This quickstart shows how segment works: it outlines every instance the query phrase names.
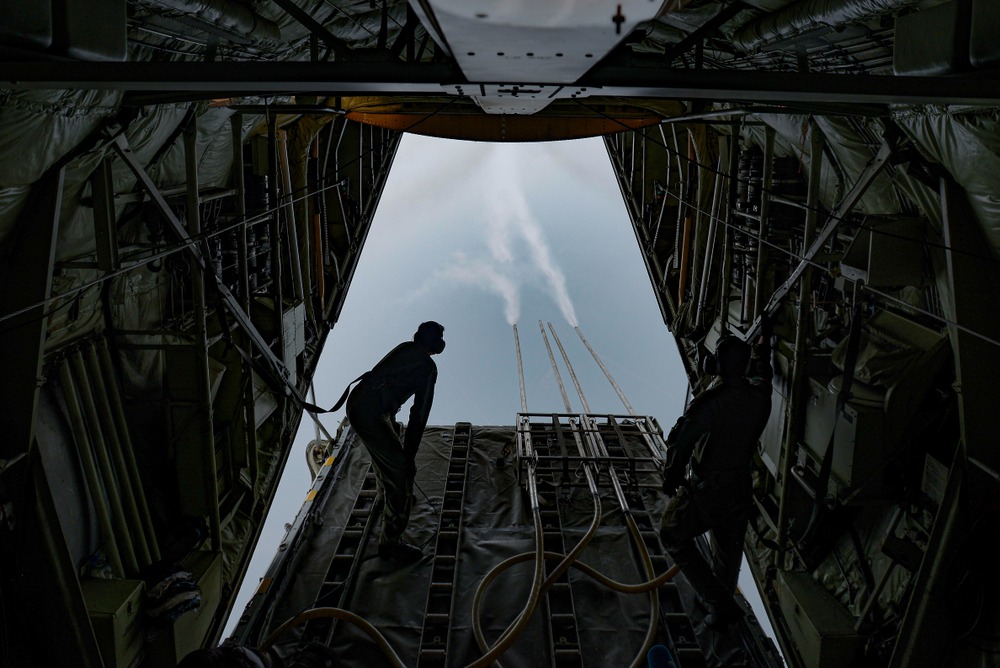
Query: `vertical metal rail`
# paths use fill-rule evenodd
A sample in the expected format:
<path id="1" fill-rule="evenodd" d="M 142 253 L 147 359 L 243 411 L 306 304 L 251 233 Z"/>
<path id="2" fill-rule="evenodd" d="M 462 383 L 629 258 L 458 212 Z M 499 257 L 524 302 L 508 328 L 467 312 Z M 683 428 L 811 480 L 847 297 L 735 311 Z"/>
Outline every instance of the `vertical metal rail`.
<path id="1" fill-rule="evenodd" d="M 288 152 L 288 143 L 287 132 L 283 130 L 276 130 L 277 137 L 276 141 L 281 144 L 278 153 L 278 167 L 281 178 L 280 183 L 282 192 L 280 203 L 276 203 L 276 211 L 283 211 L 285 216 L 285 232 L 288 238 L 289 268 L 294 300 L 301 299 L 308 302 L 306 280 L 308 273 L 309 257 L 307 252 L 304 258 L 300 256 L 299 245 L 301 236 L 298 227 L 298 222 L 295 215 L 294 196 Z"/>
<path id="2" fill-rule="evenodd" d="M 539 319 L 539 326 L 553 371 L 555 375 L 557 382 L 564 404 L 565 408 L 568 413 L 572 412 L 572 408 L 560 373 L 553 354 L 549 341 L 542 322 Z"/>
<path id="3" fill-rule="evenodd" d="M 454 434 L 439 522 L 423 625 L 416 664 L 420 668 L 436 668 L 445 666 L 452 640 L 451 620 L 456 614 L 454 607 L 464 510 L 465 493 L 468 476 L 468 464 L 472 441 L 471 423 L 455 424 Z"/>
<path id="4" fill-rule="evenodd" d="M 759 317 L 764 307 L 765 299 L 766 282 L 765 278 L 767 257 L 766 242 L 768 235 L 768 230 L 770 210 L 770 196 L 773 178 L 775 131 L 771 126 L 765 126 L 765 134 L 764 159 L 762 178 L 760 215 L 758 235 L 758 249 L 755 272 L 755 288 L 753 310 L 751 320 Z"/>
<path id="5" fill-rule="evenodd" d="M 734 132 L 729 145 L 729 156 L 727 174 L 727 197 L 722 242 L 723 246 L 722 267 L 720 281 L 719 311 L 721 315 L 720 326 L 723 334 L 728 333 L 730 308 L 731 280 L 733 257 L 732 248 L 734 243 L 735 235 L 732 230 L 733 211 L 735 210 L 737 195 L 737 179 L 739 139 L 740 127 L 734 127 Z"/>
<path id="6" fill-rule="evenodd" d="M 556 668 L 575 668 L 583 665 L 580 637 L 571 585 L 567 570 L 556 579 L 545 594 L 546 619 L 548 628 L 549 648 L 551 665 Z M 568 498 L 569 487 L 562 487 L 564 494 L 555 494 L 555 503 L 540 510 L 543 527 L 542 539 L 545 551 L 560 554 L 567 554 L 561 518 L 563 498 Z M 557 418 L 553 415 L 553 426 L 557 432 L 562 460 L 567 461 L 565 444 Z M 536 449 L 541 456 L 551 454 L 551 437 L 541 442 L 536 438 Z M 536 475 L 551 475 L 555 484 L 560 472 L 550 462 L 545 468 L 540 467 Z M 598 508 L 597 490 L 588 467 L 588 477 Z M 564 479 L 561 484 L 568 485 L 568 481 Z"/>
<path id="7" fill-rule="evenodd" d="M 331 599 L 337 598 L 334 607 L 346 609 L 353 590 L 354 579 L 364 555 L 367 542 L 382 507 L 376 496 L 376 478 L 370 463 L 348 518 L 312 607 L 329 606 Z M 324 641 L 328 646 L 336 629 L 336 619 L 315 619 L 308 622 L 303 630 L 302 643 L 312 640 Z"/>
<path id="8" fill-rule="evenodd" d="M 249 278 L 249 253 L 247 237 L 246 194 L 244 179 L 243 145 L 242 128 L 243 115 L 237 111 L 231 119 L 231 135 L 233 156 L 232 177 L 233 188 L 236 192 L 234 198 L 235 214 L 240 224 L 237 229 L 239 280 L 239 303 L 244 313 L 251 314 L 251 294 Z M 241 363 L 242 393 L 243 412 L 245 427 L 243 431 L 245 451 L 244 459 L 250 475 L 254 497 L 256 502 L 256 484 L 258 472 L 256 426 L 256 404 L 254 394 L 253 371 L 248 360 L 244 357 Z M 245 346 L 249 354 L 252 350 L 252 342 L 249 335 L 244 332 L 239 336 L 238 345 Z"/>
<path id="9" fill-rule="evenodd" d="M 708 293 L 708 287 L 718 233 L 718 223 L 723 202 L 723 187 L 728 167 L 729 154 L 726 137 L 720 137 L 719 142 L 720 146 L 717 173 L 714 179 L 713 198 L 709 216 L 705 256 L 701 266 L 702 270 L 696 297 L 696 305 L 695 322 L 699 324 L 702 322 L 702 314 L 706 305 Z"/>
<path id="10" fill-rule="evenodd" d="M 524 414 L 527 412 L 526 396 L 521 349 L 518 334 L 516 322 L 513 326 L 513 332 L 514 336 L 517 362 L 521 410 Z"/>
<path id="11" fill-rule="evenodd" d="M 198 265 L 192 273 L 193 313 L 198 359 L 197 365 L 198 391 L 201 402 L 199 411 L 200 435 L 203 440 L 196 445 L 201 449 L 203 482 L 207 485 L 204 509 L 209 518 L 211 545 L 213 551 L 221 551 L 221 525 L 212 404 L 211 382 L 208 356 L 207 313 L 205 273 L 211 270 L 211 263 Z M 201 232 L 197 147 L 198 118 L 194 118 L 184 131 L 186 182 L 186 203 L 188 232 L 193 239 L 200 240 Z M 209 254 L 205 250 L 204 257 L 208 260 Z"/>
<path id="12" fill-rule="evenodd" d="M 282 323 L 283 309 L 283 284 L 281 254 L 280 229 L 278 175 L 277 129 L 276 114 L 268 114 L 268 152 L 269 196 L 272 209 L 268 217 L 269 234 L 271 243 L 271 270 L 272 290 L 274 302 L 273 308 L 277 334 L 277 349 L 283 357 L 284 345 L 284 335 Z"/>
<path id="13" fill-rule="evenodd" d="M 799 285 L 799 299 L 789 395 L 786 410 L 785 436 L 779 460 L 781 468 L 778 483 L 782 492 L 779 500 L 777 541 L 778 547 L 775 553 L 775 564 L 779 570 L 784 570 L 789 523 L 789 485 L 791 481 L 794 456 L 804 419 L 804 411 L 801 406 L 807 384 L 806 359 L 809 334 L 809 298 L 811 291 L 811 272 L 804 272 Z M 815 233 L 819 200 L 824 139 L 817 125 L 813 121 L 810 125 L 810 164 L 807 187 L 806 212 L 802 245 L 803 249 L 809 246 Z"/>

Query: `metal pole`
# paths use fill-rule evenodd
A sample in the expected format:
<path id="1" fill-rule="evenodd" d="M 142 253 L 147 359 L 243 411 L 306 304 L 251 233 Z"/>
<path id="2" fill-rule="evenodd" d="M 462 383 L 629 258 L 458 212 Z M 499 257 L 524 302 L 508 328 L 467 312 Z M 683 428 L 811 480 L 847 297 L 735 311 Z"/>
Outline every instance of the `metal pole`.
<path id="1" fill-rule="evenodd" d="M 704 308 L 706 304 L 708 293 L 709 273 L 714 255 L 716 242 L 718 222 L 722 205 L 722 188 L 724 181 L 724 177 L 716 176 L 714 181 L 713 194 L 713 200 L 709 216 L 709 225 L 707 234 L 705 258 L 702 264 L 702 270 L 697 293 L 695 322 L 700 324 Z M 717 172 L 721 175 L 725 173 L 728 167 L 728 161 L 729 155 L 726 137 L 719 137 L 720 152 Z"/>
<path id="2" fill-rule="evenodd" d="M 513 331 L 515 342 L 516 355 L 517 359 L 521 409 L 522 413 L 527 413 L 526 397 L 521 350 L 518 334 L 517 326 L 516 322 L 513 326 Z"/>
<path id="3" fill-rule="evenodd" d="M 569 413 L 573 411 L 560 373 L 550 346 L 542 321 L 539 320 L 539 325 L 551 365 L 553 369 L 564 404 L 565 409 Z"/>
<path id="4" fill-rule="evenodd" d="M 287 133 L 283 130 L 277 130 L 277 140 L 280 144 L 280 149 L 278 153 L 278 164 L 281 174 L 282 196 L 283 204 L 280 208 L 285 211 L 286 223 L 286 233 L 288 237 L 288 246 L 290 270 L 294 297 L 306 301 L 306 289 L 303 275 L 308 269 L 308 253 L 304 259 L 300 257 L 299 246 L 300 238 L 294 208 L 294 201 L 289 158 Z"/>
<path id="5" fill-rule="evenodd" d="M 126 576 L 138 575 L 139 566 L 119 493 L 117 481 L 106 450 L 105 439 L 100 423 L 95 402 L 81 352 L 77 349 L 71 353 L 69 359 L 75 377 L 76 387 L 89 428 L 90 442 L 93 447 L 98 468 L 96 472 L 103 480 L 103 484 L 108 500 L 112 524 L 121 548 L 121 554 Z"/>
<path id="6" fill-rule="evenodd" d="M 584 413 L 591 413 L 590 408 L 576 375 L 574 370 L 557 334 L 551 322 L 547 323 L 565 364 L 576 389 L 584 409 Z"/>
<path id="7" fill-rule="evenodd" d="M 775 130 L 768 125 L 765 129 L 765 144 L 764 148 L 760 214 L 758 233 L 758 249 L 755 272 L 755 295 L 751 320 L 759 317 L 764 307 L 765 291 L 765 273 L 767 258 L 766 246 L 765 242 L 768 235 L 768 222 L 770 206 L 770 195 L 773 179 L 773 173 Z"/>
<path id="8" fill-rule="evenodd" d="M 619 386 L 606 367 L 601 359 L 596 353 L 582 333 L 580 327 L 575 327 L 577 334 L 601 369 L 605 376 L 612 386 L 621 401 L 631 416 L 636 416 L 636 413 Z"/>
<path id="9" fill-rule="evenodd" d="M 202 440 L 195 445 L 201 449 L 203 481 L 207 486 L 206 512 L 208 516 L 212 551 L 221 550 L 221 525 L 215 449 L 211 384 L 209 365 L 205 289 L 205 272 L 211 270 L 211 264 L 203 265 L 198 264 L 192 273 L 193 315 L 199 357 L 197 365 L 198 393 L 201 403 L 199 419 Z M 197 168 L 197 118 L 195 117 L 184 132 L 185 158 L 187 189 L 186 203 L 189 234 L 197 240 L 202 234 L 199 206 L 199 182 Z"/>
<path id="10" fill-rule="evenodd" d="M 278 205 L 278 165 L 276 116 L 268 115 L 268 152 L 269 192 L 272 209 L 269 219 L 269 234 L 271 238 L 271 258 L 272 290 L 274 297 L 273 309 L 275 318 L 278 344 L 277 348 L 283 359 L 284 344 L 283 309 L 283 281 L 282 272 L 279 213 L 280 209 Z"/>
<path id="11" fill-rule="evenodd" d="M 126 575 L 112 526 L 111 515 L 103 491 L 90 445 L 90 441 L 69 364 L 69 360 L 64 359 L 60 365 L 59 372 L 65 400 L 74 433 L 81 464 L 97 517 L 99 529 L 110 564 L 119 574 Z"/>
<path id="12" fill-rule="evenodd" d="M 160 552 L 152 520 L 146 499 L 137 462 L 134 455 L 134 451 L 115 373 L 106 340 L 102 338 L 98 340 L 97 346 L 104 378 L 107 383 L 111 383 L 114 387 L 108 394 L 110 399 L 118 435 L 121 441 L 126 462 L 126 469 L 134 487 L 138 510 L 143 522 L 152 560 L 157 562 L 160 558 Z"/>
<path id="13" fill-rule="evenodd" d="M 787 487 L 791 479 L 794 456 L 802 427 L 801 402 L 805 395 L 808 332 L 809 298 L 811 291 L 811 272 L 804 272 L 800 284 L 795 346 L 788 403 L 786 409 L 786 436 L 782 447 L 781 472 L 778 484 L 783 487 L 779 502 L 778 525 L 778 549 L 775 556 L 775 564 L 780 569 L 784 568 L 789 518 L 789 505 Z M 809 245 L 815 232 L 819 202 L 822 161 L 824 139 L 816 123 L 810 123 L 810 164 L 807 188 L 807 210 L 802 244 L 804 249 Z"/>
<path id="14" fill-rule="evenodd" d="M 245 313 L 250 313 L 250 300 L 248 254 L 246 227 L 245 188 L 243 166 L 242 113 L 235 113 L 231 119 L 231 134 L 233 146 L 232 183 L 236 192 L 234 198 L 235 213 L 241 224 L 237 229 L 239 278 L 240 282 L 240 303 Z"/>
<path id="15" fill-rule="evenodd" d="M 87 346 L 87 373 L 91 382 L 96 388 L 97 406 L 103 426 L 102 431 L 106 438 L 121 487 L 122 503 L 131 533 L 135 540 L 136 556 L 140 568 L 148 566 L 152 561 L 129 470 L 126 462 L 110 404 L 109 395 L 118 388 L 109 388 L 103 377 L 95 346 Z"/>

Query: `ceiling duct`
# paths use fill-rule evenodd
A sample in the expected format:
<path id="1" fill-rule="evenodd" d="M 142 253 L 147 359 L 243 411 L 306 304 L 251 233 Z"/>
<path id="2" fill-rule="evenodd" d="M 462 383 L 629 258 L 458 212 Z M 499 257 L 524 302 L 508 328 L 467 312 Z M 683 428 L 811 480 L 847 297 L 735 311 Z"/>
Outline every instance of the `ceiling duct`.
<path id="1" fill-rule="evenodd" d="M 814 34 L 817 29 L 836 29 L 841 26 L 871 20 L 917 4 L 920 0 L 802 0 L 779 11 L 749 23 L 735 33 L 732 39 L 733 46 L 747 52 L 756 51 L 772 43 L 791 39 L 808 34 Z"/>
<path id="2" fill-rule="evenodd" d="M 187 17 L 223 32 L 238 35 L 256 42 L 271 42 L 280 40 L 281 34 L 279 26 L 274 22 L 261 16 L 244 5 L 232 0 L 154 0 L 153 4 L 172 9 L 182 13 Z"/>

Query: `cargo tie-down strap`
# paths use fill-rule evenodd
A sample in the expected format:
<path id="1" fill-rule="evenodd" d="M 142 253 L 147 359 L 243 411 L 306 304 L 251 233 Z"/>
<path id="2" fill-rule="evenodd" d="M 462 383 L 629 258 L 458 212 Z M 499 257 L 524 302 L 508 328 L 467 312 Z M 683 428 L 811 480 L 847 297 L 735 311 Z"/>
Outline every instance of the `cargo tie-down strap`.
<path id="1" fill-rule="evenodd" d="M 368 376 L 370 372 L 366 372 L 349 383 L 341 396 L 335 404 L 330 409 L 324 409 L 311 403 L 301 400 L 300 403 L 303 409 L 313 414 L 320 414 L 334 412 L 340 409 L 346 401 L 349 395 L 352 386 L 363 379 Z"/>

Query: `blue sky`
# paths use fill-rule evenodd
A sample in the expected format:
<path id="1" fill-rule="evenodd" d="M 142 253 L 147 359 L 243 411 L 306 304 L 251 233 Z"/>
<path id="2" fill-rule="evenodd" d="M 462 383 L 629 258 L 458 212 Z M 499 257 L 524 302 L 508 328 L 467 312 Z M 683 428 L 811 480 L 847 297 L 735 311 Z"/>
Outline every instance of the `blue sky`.
<path id="1" fill-rule="evenodd" d="M 661 318 L 603 142 L 599 139 L 536 144 L 494 144 L 451 141 L 408 135 L 403 138 L 338 323 L 328 337 L 315 378 L 316 404 L 332 406 L 348 382 L 370 368 L 393 346 L 411 337 L 420 321 L 436 320 L 446 327 L 447 349 L 437 360 L 439 377 L 429 424 L 449 426 L 461 420 L 480 425 L 513 425 L 520 401 L 512 323 L 518 321 L 529 412 L 563 412 L 562 400 L 538 328 L 538 320 L 552 323 L 563 342 L 593 412 L 626 414 L 616 394 L 571 327 L 577 323 L 639 414 L 653 415 L 668 429 L 682 410 L 687 386 L 674 343 Z M 237 618 L 275 552 L 285 524 L 292 521 L 311 483 L 303 451 L 316 434 L 312 421 L 304 419 L 244 587 L 234 609 Z M 575 412 L 583 410 L 553 342 L 553 348 Z M 343 410 L 321 418 L 331 434 L 343 416 Z M 407 405 L 399 414 L 405 422 Z"/>

